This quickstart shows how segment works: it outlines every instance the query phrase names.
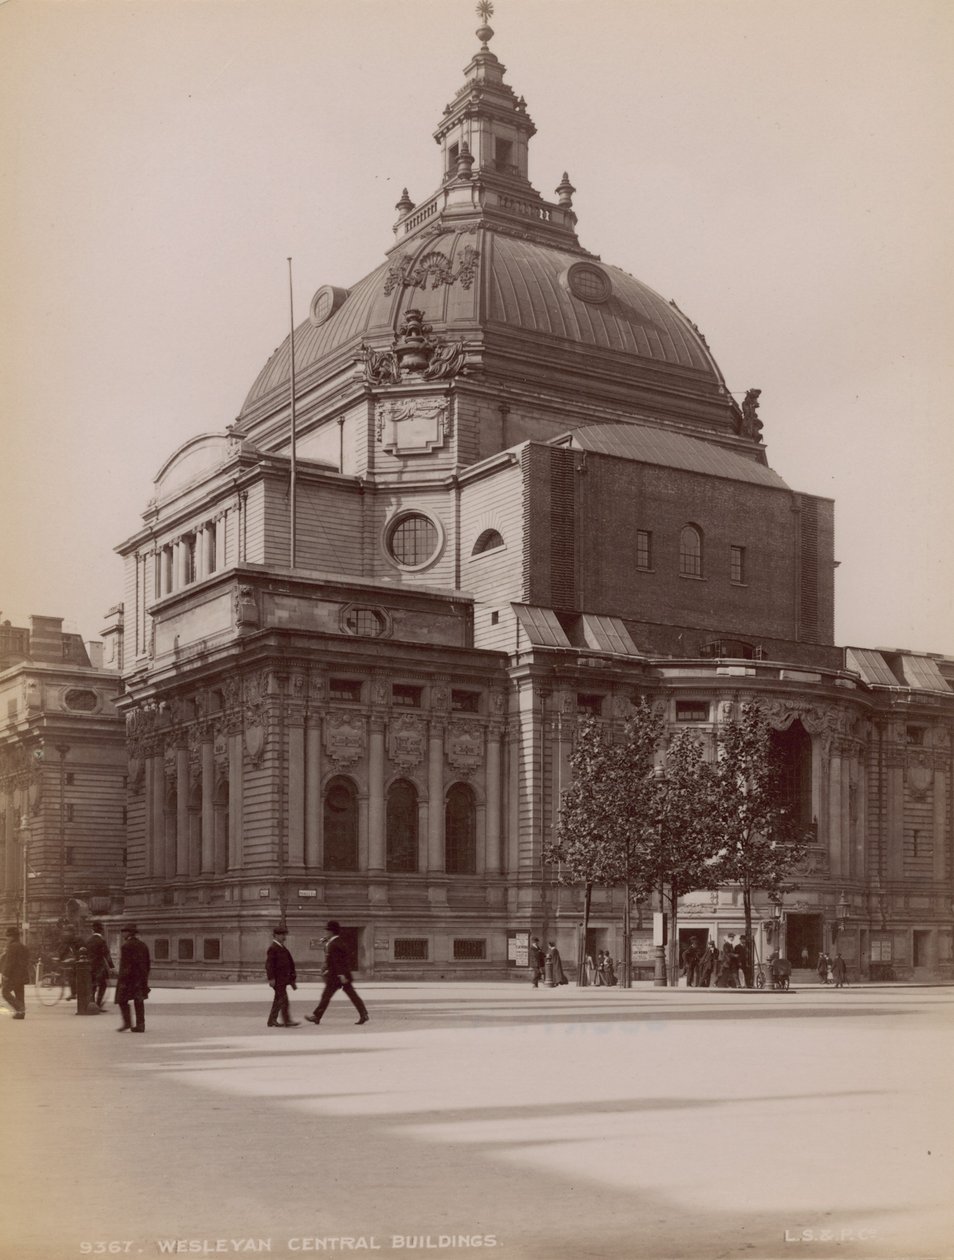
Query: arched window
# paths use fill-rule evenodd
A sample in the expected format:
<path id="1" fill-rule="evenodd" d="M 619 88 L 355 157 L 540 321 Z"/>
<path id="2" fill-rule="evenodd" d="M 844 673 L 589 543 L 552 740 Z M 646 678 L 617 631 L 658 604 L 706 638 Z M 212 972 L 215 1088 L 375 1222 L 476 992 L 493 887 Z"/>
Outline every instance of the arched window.
<path id="1" fill-rule="evenodd" d="M 351 780 L 338 775 L 329 782 L 325 792 L 323 815 L 323 849 L 324 855 L 323 868 L 328 871 L 356 871 L 358 867 L 358 811 L 356 787 Z"/>
<path id="2" fill-rule="evenodd" d="M 679 559 L 679 571 L 682 576 L 703 577 L 703 543 L 702 532 L 695 525 L 686 525 L 682 530 L 680 536 Z"/>
<path id="3" fill-rule="evenodd" d="M 472 555 L 477 555 L 504 546 L 504 541 L 500 533 L 494 529 L 485 529 L 478 537 L 472 550 Z"/>
<path id="4" fill-rule="evenodd" d="M 467 785 L 458 783 L 452 786 L 447 793 L 445 811 L 445 872 L 452 874 L 476 874 L 476 803 L 473 790 Z"/>
<path id="5" fill-rule="evenodd" d="M 797 718 L 787 730 L 771 732 L 771 748 L 778 764 L 781 793 L 797 824 L 808 829 L 813 823 L 812 804 L 812 749 L 811 738 Z"/>
<path id="6" fill-rule="evenodd" d="M 418 868 L 418 795 L 414 785 L 406 780 L 398 780 L 388 789 L 386 812 L 386 869 L 390 872 L 415 872 Z"/>

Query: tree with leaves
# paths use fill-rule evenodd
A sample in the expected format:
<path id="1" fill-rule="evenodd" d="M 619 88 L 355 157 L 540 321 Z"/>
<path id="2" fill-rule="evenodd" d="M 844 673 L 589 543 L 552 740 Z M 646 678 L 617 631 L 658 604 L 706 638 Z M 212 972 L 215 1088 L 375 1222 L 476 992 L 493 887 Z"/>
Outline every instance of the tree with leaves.
<path id="1" fill-rule="evenodd" d="M 625 887 L 623 984 L 628 985 L 631 971 L 630 914 L 632 900 L 658 894 L 669 909 L 671 927 L 669 969 L 671 983 L 675 983 L 678 970 L 678 900 L 688 892 L 713 885 L 718 877 L 712 862 L 720 841 L 714 825 L 712 770 L 704 760 L 701 746 L 689 732 L 679 732 L 669 744 L 663 774 L 657 766 L 657 754 L 664 738 L 665 720 L 647 701 L 639 701 L 618 742 L 593 718 L 581 722 L 571 763 L 573 782 L 564 794 L 556 840 L 544 850 L 544 861 L 557 866 L 560 883 L 585 886 L 584 937 L 588 926 L 590 894 L 594 884 Z"/>
<path id="2" fill-rule="evenodd" d="M 657 889 L 668 917 L 669 931 L 667 968 L 669 985 L 677 985 L 679 972 L 678 911 L 680 899 L 688 893 L 703 888 L 715 888 L 719 883 L 718 854 L 720 839 L 715 802 L 715 778 L 713 768 L 705 759 L 701 743 L 691 732 L 683 730 L 673 736 L 666 751 L 665 759 L 655 777 L 655 821 L 645 839 L 641 858 L 644 877 L 650 887 Z"/>
<path id="3" fill-rule="evenodd" d="M 630 907 L 632 894 L 643 887 L 643 849 L 646 831 L 653 823 L 655 803 L 654 756 L 663 732 L 663 718 L 646 702 L 641 700 L 626 723 L 621 740 L 614 741 L 611 729 L 590 716 L 580 722 L 570 763 L 573 776 L 571 785 L 563 794 L 556 839 L 544 848 L 544 862 L 557 867 L 557 879 L 565 885 L 584 885 L 584 942 L 588 926 L 591 889 L 595 885 L 626 888 L 623 931 L 624 949 L 622 984 L 628 986 L 631 974 Z"/>
<path id="4" fill-rule="evenodd" d="M 718 734 L 718 753 L 715 769 L 719 826 L 722 836 L 717 868 L 721 883 L 737 885 L 742 891 L 745 920 L 746 982 L 750 988 L 753 980 L 752 892 L 762 889 L 775 899 L 784 881 L 803 860 L 809 837 L 807 830 L 799 825 L 792 806 L 783 789 L 782 764 L 772 745 L 771 731 L 765 715 L 756 703 L 743 704 L 737 716 L 724 724 Z"/>

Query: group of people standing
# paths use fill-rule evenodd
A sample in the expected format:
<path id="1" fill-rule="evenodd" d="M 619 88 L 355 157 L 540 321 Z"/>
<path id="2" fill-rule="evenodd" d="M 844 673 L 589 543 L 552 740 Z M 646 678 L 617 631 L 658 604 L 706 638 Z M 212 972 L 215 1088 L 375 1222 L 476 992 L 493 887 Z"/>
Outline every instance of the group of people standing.
<path id="1" fill-rule="evenodd" d="M 746 974 L 747 954 L 743 937 L 731 934 L 726 937 L 720 950 L 711 939 L 701 951 L 696 940 L 692 938 L 680 958 L 681 972 L 686 977 L 687 987 L 746 988 Z"/>
<path id="2" fill-rule="evenodd" d="M 548 941 L 546 952 L 542 947 L 538 938 L 534 937 L 530 943 L 528 959 L 532 987 L 538 988 L 542 982 L 548 987 L 555 987 L 569 983 L 564 971 L 561 955 L 554 941 Z"/>
<path id="3" fill-rule="evenodd" d="M 822 984 L 832 984 L 836 987 L 844 987 L 847 982 L 847 964 L 838 952 L 833 959 L 824 951 L 819 954 L 816 968 L 819 980 Z"/>
<path id="4" fill-rule="evenodd" d="M 613 959 L 608 951 L 598 950 L 595 961 L 591 955 L 587 954 L 585 960 L 585 977 L 587 985 L 612 987 L 618 983 Z"/>
<path id="5" fill-rule="evenodd" d="M 148 982 L 150 959 L 148 947 L 138 939 L 138 930 L 135 924 L 125 924 L 122 929 L 123 940 L 114 1001 L 120 1006 L 122 1023 L 118 1031 L 144 1032 L 144 1002 L 149 992 Z M 90 969 L 90 999 L 99 1009 L 103 1009 L 111 972 L 115 969 L 105 936 L 102 921 L 92 921 L 90 938 L 82 942 L 75 935 L 65 938 L 59 950 L 59 959 L 69 986 L 71 998 L 75 996 L 76 968 L 83 950 Z M 11 927 L 6 930 L 7 946 L 0 963 L 3 999 L 13 1010 L 13 1018 L 22 1020 L 26 1018 L 25 988 L 30 978 L 29 950 L 21 941 L 19 928 Z M 136 1012 L 133 1024 L 130 1007 Z"/>

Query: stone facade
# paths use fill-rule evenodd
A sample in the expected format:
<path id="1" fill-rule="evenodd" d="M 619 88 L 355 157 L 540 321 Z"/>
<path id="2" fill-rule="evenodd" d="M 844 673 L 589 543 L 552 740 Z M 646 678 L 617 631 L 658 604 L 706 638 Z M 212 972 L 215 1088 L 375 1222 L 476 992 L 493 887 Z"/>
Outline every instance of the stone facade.
<path id="1" fill-rule="evenodd" d="M 118 668 L 103 666 L 103 644 L 84 645 L 79 635 L 62 632 L 62 618 L 32 616 L 29 627 L 0 626 L 0 916 L 5 926 L 19 924 L 32 948 L 58 941 L 65 919 L 122 913 L 125 877 L 127 751 L 115 703 L 121 689 Z"/>
<path id="2" fill-rule="evenodd" d="M 259 977 L 271 923 L 284 916 L 303 975 L 317 968 L 325 918 L 347 923 L 361 973 L 383 976 L 517 975 L 527 932 L 553 937 L 574 958 L 582 900 L 541 866 L 542 845 L 553 835 L 580 713 L 621 724 L 637 695 L 664 704 L 673 728 L 689 724 L 712 746 L 719 723 L 747 699 L 765 705 L 790 765 L 793 797 L 816 840 L 775 921 L 766 897 L 756 903 L 762 957 L 777 943 L 797 962 L 837 943 L 855 975 L 951 975 L 953 660 L 834 645 L 833 504 L 793 490 L 769 467 L 755 389 L 736 402 L 698 329 L 672 304 L 579 244 L 568 177 L 549 203 L 529 184 L 527 154 L 534 127 L 481 30 L 482 45 L 435 132 L 442 163 L 438 191 L 417 205 L 403 193 L 393 244 L 379 267 L 349 290 L 322 285 L 294 336 L 296 448 L 290 451 L 291 337 L 270 357 L 227 433 L 201 435 L 172 454 L 159 473 L 140 528 L 118 548 L 125 559 L 123 712 L 128 754 L 126 913 L 134 915 L 162 974 Z M 730 888 L 685 899 L 684 930 L 718 939 L 742 927 L 740 896 Z M 620 894 L 596 890 L 590 946 L 620 954 Z M 650 907 L 639 907 L 633 952 L 638 973 L 650 963 Z"/>

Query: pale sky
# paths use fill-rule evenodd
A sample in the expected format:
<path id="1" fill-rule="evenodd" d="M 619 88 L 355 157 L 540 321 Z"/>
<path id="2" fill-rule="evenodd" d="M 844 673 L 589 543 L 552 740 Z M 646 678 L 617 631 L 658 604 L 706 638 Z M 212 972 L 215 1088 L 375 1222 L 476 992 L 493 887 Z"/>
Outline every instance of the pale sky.
<path id="1" fill-rule="evenodd" d="M 431 136 L 478 46 L 474 0 L 0 0 L 0 252 L 3 296 L 0 616 L 22 625 L 31 613 L 61 615 L 87 639 L 98 637 L 106 610 L 122 600 L 121 565 L 112 548 L 137 529 L 159 466 L 187 438 L 231 424 L 262 364 L 288 332 L 287 256 L 293 256 L 297 321 L 321 284 L 351 286 L 383 260 L 403 185 L 418 203 L 439 185 L 439 151 Z M 581 244 L 670 297 L 702 330 L 734 393 L 758 386 L 769 461 L 793 488 L 836 499 L 837 642 L 954 653 L 951 400 L 954 396 L 951 194 L 954 184 L 954 3 L 932 0 L 497 0 L 492 45 L 539 130 L 530 147 L 530 179 L 546 199 L 569 171 Z"/>

